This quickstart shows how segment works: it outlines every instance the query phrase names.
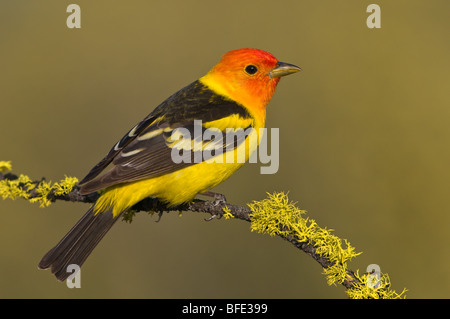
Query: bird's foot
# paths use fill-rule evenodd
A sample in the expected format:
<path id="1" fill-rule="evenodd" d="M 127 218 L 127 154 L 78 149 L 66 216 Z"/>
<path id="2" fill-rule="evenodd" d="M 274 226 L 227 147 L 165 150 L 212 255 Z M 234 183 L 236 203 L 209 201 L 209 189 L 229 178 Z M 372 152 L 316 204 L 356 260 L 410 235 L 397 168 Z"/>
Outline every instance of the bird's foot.
<path id="1" fill-rule="evenodd" d="M 221 206 L 223 206 L 227 204 L 226 198 L 223 194 L 207 191 L 205 192 L 199 193 L 202 195 L 212 197 L 214 198 L 214 201 L 212 203 L 214 207 Z M 221 209 L 219 214 L 219 212 L 216 212 L 212 213 L 212 216 L 206 219 L 205 220 L 205 221 L 209 221 L 216 218 L 220 219 L 221 218 L 223 214 L 222 210 Z"/>

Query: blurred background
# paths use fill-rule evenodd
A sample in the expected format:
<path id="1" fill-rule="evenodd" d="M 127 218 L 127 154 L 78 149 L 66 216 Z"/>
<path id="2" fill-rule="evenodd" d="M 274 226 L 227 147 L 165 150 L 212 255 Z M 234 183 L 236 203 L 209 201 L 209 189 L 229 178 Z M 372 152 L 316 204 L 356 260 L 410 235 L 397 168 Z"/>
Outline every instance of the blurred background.
<path id="1" fill-rule="evenodd" d="M 0 1 L 0 134 L 2 141 L 0 160 L 11 160 L 14 174 L 26 174 L 35 179 L 58 181 L 66 175 L 82 178 L 126 132 L 168 96 L 203 75 L 229 50 L 245 47 L 258 48 L 272 52 L 279 60 L 302 66 L 303 72 L 282 79 L 268 109 L 267 127 L 280 128 L 280 168 L 275 175 L 261 175 L 259 164 L 249 164 L 215 190 L 226 195 L 230 203 L 242 205 L 266 197 L 266 192 L 283 191 L 323 227 L 334 229 L 335 235 L 345 238 L 363 254 L 350 262 L 349 268 L 363 272 L 369 264 L 377 264 L 390 275 L 393 290 L 408 288 L 408 298 L 450 298 L 449 250 L 450 164 L 450 80 L 449 1 L 375 1 L 381 8 L 381 29 L 368 29 L 366 7 L 374 1 L 225 1 L 75 1 L 81 8 L 81 29 L 69 29 L 66 25 L 68 1 Z M 281 239 L 250 232 L 248 223 L 235 220 L 204 221 L 206 215 L 186 212 L 180 217 L 175 213 L 165 214 L 160 223 L 155 223 L 156 218 L 140 212 L 131 225 L 120 221 L 97 248 L 81 270 L 81 289 L 71 289 L 55 280 L 50 272 L 37 270 L 37 262 L 73 225 L 88 208 L 88 204 L 57 202 L 44 210 L 21 199 L 0 201 L 0 298 L 345 298 L 344 287 L 328 286 L 319 265 L 311 258 Z"/>

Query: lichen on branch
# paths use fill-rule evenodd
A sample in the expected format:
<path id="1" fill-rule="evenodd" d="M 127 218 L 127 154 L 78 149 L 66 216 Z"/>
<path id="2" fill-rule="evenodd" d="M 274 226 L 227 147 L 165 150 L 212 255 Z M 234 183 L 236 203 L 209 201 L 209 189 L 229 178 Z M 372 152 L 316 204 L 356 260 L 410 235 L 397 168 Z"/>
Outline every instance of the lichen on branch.
<path id="1" fill-rule="evenodd" d="M 16 176 L 12 174 L 7 174 L 3 175 L 3 172 L 12 170 L 12 166 L 10 161 L 0 161 L 0 187 L 0 196 L 4 199 L 10 199 L 14 200 L 18 198 L 22 198 L 27 200 L 32 203 L 39 203 L 41 207 L 47 207 L 58 197 L 64 196 L 70 193 L 79 180 L 75 177 L 66 177 L 58 183 L 47 182 L 43 179 L 39 181 L 34 181 L 29 177 L 23 174 Z"/>
<path id="2" fill-rule="evenodd" d="M 314 220 L 306 216 L 306 211 L 298 208 L 296 203 L 290 201 L 287 194 L 282 192 L 268 193 L 268 197 L 259 201 L 254 201 L 245 207 L 226 203 L 218 205 L 208 201 L 194 200 L 190 203 L 169 208 L 155 198 L 147 198 L 132 207 L 125 215 L 125 221 L 131 222 L 134 214 L 140 211 L 157 212 L 162 216 L 162 212 L 177 211 L 186 211 L 208 213 L 214 218 L 237 219 L 250 222 L 250 231 L 281 237 L 309 255 L 321 265 L 329 285 L 342 284 L 346 289 L 347 295 L 351 298 L 369 298 L 374 299 L 387 298 L 391 299 L 405 298 L 406 288 L 400 294 L 391 289 L 391 283 L 388 274 L 380 274 L 377 285 L 367 284 L 371 274 L 367 273 L 360 275 L 358 270 L 354 272 L 348 268 L 348 262 L 359 255 L 346 239 L 342 239 L 333 234 L 333 230 L 320 227 Z M 35 181 L 23 174 L 17 176 L 10 173 L 4 173 L 13 169 L 10 161 L 0 161 L 0 196 L 4 199 L 13 199 L 22 198 L 34 203 L 39 203 L 41 207 L 46 207 L 56 200 L 60 200 L 91 203 L 95 202 L 100 194 L 81 195 L 79 192 L 78 179 L 74 177 L 66 177 L 58 183 L 47 182 L 43 179 Z"/>
<path id="3" fill-rule="evenodd" d="M 330 263 L 328 267 L 324 268 L 328 284 L 332 285 L 336 283 L 342 284 L 347 277 L 347 262 L 361 253 L 355 253 L 355 248 L 350 245 L 344 238 L 345 246 L 340 238 L 332 234 L 332 230 L 322 228 L 312 219 L 302 217 L 306 215 L 306 211 L 298 208 L 295 203 L 289 201 L 287 194 L 281 193 L 268 194 L 268 198 L 260 201 L 256 201 L 248 205 L 253 212 L 251 219 L 251 230 L 261 233 L 266 233 L 272 236 L 276 235 L 284 237 L 292 237 L 299 242 L 311 244 L 316 248 L 315 253 L 327 258 Z"/>

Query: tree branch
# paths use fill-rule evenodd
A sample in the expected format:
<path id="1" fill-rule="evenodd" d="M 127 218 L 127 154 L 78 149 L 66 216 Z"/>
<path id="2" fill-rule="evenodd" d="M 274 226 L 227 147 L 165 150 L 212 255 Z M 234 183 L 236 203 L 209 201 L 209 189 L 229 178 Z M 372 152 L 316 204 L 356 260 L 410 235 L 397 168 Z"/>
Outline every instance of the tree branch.
<path id="1" fill-rule="evenodd" d="M 195 199 L 189 204 L 184 204 L 169 208 L 163 203 L 156 198 L 148 197 L 133 206 L 130 211 L 137 212 L 141 211 L 152 212 L 187 211 L 203 213 L 207 213 L 214 217 L 220 218 L 224 214 L 223 209 L 225 205 L 234 218 L 250 222 L 252 213 L 251 208 L 228 204 L 215 205 L 214 202 Z M 52 202 L 58 200 L 74 202 L 89 203 L 94 203 L 99 197 L 99 193 L 94 193 L 86 195 L 81 195 L 79 186 L 75 185 L 69 193 L 62 195 L 56 195 L 52 188 L 46 197 Z M 277 235 L 287 241 L 310 256 L 324 268 L 331 267 L 334 263 L 322 256 L 316 253 L 316 249 L 313 243 L 309 244 L 304 242 L 300 242 L 291 235 Z M 354 283 L 362 283 L 355 276 L 353 271 L 348 271 L 348 280 L 344 281 L 343 285 L 348 289 L 352 287 Z M 17 180 L 19 177 L 11 173 L 4 174 L 0 172 L 0 180 Z M 29 199 L 35 198 L 39 196 L 35 187 L 29 191 Z M 37 185 L 46 179 L 42 178 L 43 179 L 30 182 L 34 185 Z M 19 183 L 19 187 L 25 187 L 25 184 L 21 185 Z"/>
<path id="2" fill-rule="evenodd" d="M 246 207 L 229 204 L 216 204 L 212 202 L 203 200 L 195 199 L 190 203 L 181 205 L 174 207 L 168 207 L 156 198 L 148 197 L 135 205 L 129 210 L 128 217 L 126 212 L 124 219 L 130 221 L 133 215 L 138 211 L 154 212 L 187 211 L 211 214 L 211 218 L 206 220 L 210 220 L 217 217 L 218 219 L 224 215 L 224 209 L 235 218 L 243 221 L 252 222 L 252 216 L 254 213 L 250 207 Z M 276 226 L 281 231 L 275 234 L 312 257 L 324 270 L 331 269 L 336 263 L 325 255 L 317 252 L 319 246 L 315 242 L 311 241 L 307 242 L 299 240 L 296 236 L 291 233 L 284 231 L 283 226 Z M 58 194 L 52 187 L 46 194 L 46 199 L 52 202 L 59 200 L 75 202 L 94 203 L 99 197 L 98 193 L 84 195 L 80 194 L 80 189 L 78 185 L 74 185 L 70 191 L 64 194 Z M 361 291 L 361 287 L 368 286 L 363 281 L 359 275 L 345 266 L 345 278 L 341 283 L 346 289 L 351 290 L 357 288 Z M 43 196 L 37 190 L 37 186 L 41 184 L 46 178 L 40 180 L 36 181 L 21 182 L 17 183 L 16 187 L 25 191 L 28 196 L 23 197 L 29 200 Z M 20 180 L 18 176 L 10 173 L 4 174 L 0 172 L 0 181 L 16 181 Z M 391 296 L 396 297 L 402 296 L 403 292 L 399 295 L 393 292 Z M 388 278 L 388 285 L 390 285 Z M 372 295 L 371 297 L 378 297 Z"/>

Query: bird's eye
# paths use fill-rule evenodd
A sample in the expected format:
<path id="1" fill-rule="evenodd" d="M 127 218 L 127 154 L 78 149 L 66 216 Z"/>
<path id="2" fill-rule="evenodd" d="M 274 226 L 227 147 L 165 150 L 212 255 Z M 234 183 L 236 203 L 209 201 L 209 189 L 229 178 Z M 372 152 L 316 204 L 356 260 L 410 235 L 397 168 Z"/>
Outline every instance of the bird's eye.
<path id="1" fill-rule="evenodd" d="M 247 65 L 245 68 L 245 72 L 251 75 L 254 75 L 258 70 L 258 68 L 254 65 Z"/>

